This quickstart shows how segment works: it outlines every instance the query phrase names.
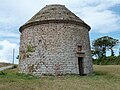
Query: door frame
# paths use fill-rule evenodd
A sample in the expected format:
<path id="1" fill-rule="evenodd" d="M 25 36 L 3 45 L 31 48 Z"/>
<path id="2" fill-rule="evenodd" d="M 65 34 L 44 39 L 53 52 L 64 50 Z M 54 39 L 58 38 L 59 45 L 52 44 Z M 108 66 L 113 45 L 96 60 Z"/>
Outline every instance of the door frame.
<path id="1" fill-rule="evenodd" d="M 83 62 L 83 57 L 78 57 L 78 63 L 79 75 L 83 76 L 84 75 L 84 71 Z"/>

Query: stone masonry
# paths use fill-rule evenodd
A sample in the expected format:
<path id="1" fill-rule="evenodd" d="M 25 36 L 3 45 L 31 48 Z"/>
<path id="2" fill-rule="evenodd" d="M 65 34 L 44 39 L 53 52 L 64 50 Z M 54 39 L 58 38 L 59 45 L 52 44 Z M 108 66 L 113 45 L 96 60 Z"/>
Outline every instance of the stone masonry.
<path id="1" fill-rule="evenodd" d="M 47 5 L 42 9 L 26 23 L 22 26 L 20 28 L 21 35 L 20 39 L 19 64 L 19 69 L 21 73 L 28 73 L 36 75 L 55 75 L 74 74 L 80 74 L 82 68 L 83 70 L 83 71 L 81 75 L 84 74 L 91 74 L 92 72 L 92 61 L 90 48 L 89 33 L 90 27 L 83 21 L 69 10 L 63 5 Z M 82 58 L 82 66 L 79 65 L 79 57 Z"/>

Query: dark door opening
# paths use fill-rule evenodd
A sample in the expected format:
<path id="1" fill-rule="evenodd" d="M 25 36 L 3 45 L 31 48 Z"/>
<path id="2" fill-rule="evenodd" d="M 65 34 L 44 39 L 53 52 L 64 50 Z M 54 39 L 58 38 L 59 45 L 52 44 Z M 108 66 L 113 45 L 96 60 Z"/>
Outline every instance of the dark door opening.
<path id="1" fill-rule="evenodd" d="M 78 63 L 79 71 L 79 75 L 83 76 L 84 75 L 83 62 L 83 57 L 78 57 Z"/>

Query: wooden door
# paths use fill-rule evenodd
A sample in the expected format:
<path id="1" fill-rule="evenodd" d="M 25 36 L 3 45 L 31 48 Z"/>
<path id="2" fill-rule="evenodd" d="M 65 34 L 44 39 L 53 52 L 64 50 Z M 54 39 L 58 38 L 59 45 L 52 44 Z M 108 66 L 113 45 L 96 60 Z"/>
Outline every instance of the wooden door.
<path id="1" fill-rule="evenodd" d="M 78 63 L 79 71 L 79 75 L 83 76 L 84 74 L 83 62 L 83 58 L 82 57 L 78 57 Z"/>

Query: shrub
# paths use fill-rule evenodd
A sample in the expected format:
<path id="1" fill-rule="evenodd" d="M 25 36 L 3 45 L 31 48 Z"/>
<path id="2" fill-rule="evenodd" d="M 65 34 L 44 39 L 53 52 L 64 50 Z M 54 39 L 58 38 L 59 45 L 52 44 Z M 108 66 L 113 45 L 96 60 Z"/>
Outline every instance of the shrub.
<path id="1" fill-rule="evenodd" d="M 6 75 L 6 72 L 5 74 L 2 70 L 0 73 L 0 75 Z"/>
<path id="2" fill-rule="evenodd" d="M 15 65 L 11 68 L 13 69 L 18 67 L 18 65 Z"/>
<path id="3" fill-rule="evenodd" d="M 120 65 L 120 56 L 109 56 L 107 57 L 102 57 L 98 59 L 94 59 L 93 62 L 94 64 L 101 65 Z"/>

